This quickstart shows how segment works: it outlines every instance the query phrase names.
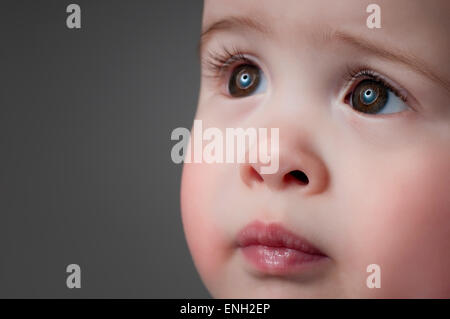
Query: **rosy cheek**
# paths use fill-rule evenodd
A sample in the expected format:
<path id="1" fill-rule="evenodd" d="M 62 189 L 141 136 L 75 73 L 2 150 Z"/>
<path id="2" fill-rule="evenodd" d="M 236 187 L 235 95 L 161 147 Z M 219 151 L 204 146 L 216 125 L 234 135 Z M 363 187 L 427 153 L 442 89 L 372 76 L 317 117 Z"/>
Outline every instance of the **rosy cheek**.
<path id="1" fill-rule="evenodd" d="M 434 238 L 439 234 L 449 229 L 450 223 L 450 163 L 448 154 L 436 152 L 433 153 L 417 154 L 415 158 L 406 158 L 403 167 L 398 168 L 397 173 L 393 170 L 391 182 L 386 183 L 385 194 L 386 192 L 385 217 L 391 222 L 385 226 L 391 225 L 393 232 L 402 230 L 410 239 L 419 238 L 425 242 Z"/>
<path id="2" fill-rule="evenodd" d="M 435 292 L 448 293 L 449 280 L 444 280 L 450 267 L 450 257 L 448 253 L 450 246 L 450 164 L 448 151 L 441 148 L 424 148 L 420 151 L 411 153 L 407 156 L 391 158 L 390 165 L 386 165 L 382 177 L 373 176 L 375 191 L 366 203 L 366 218 L 359 217 L 361 227 L 357 237 L 364 238 L 361 242 L 360 250 L 364 256 L 361 261 L 380 264 L 386 289 L 403 293 L 411 292 L 427 294 L 426 289 Z"/>
<path id="3" fill-rule="evenodd" d="M 226 240 L 222 237 L 223 233 L 220 227 L 215 220 L 212 212 L 214 208 L 210 200 L 213 198 L 214 184 L 214 176 L 208 164 L 185 164 L 183 170 L 181 193 L 181 207 L 183 224 L 187 241 L 196 266 L 202 278 L 208 282 L 214 279 L 227 257 Z"/>

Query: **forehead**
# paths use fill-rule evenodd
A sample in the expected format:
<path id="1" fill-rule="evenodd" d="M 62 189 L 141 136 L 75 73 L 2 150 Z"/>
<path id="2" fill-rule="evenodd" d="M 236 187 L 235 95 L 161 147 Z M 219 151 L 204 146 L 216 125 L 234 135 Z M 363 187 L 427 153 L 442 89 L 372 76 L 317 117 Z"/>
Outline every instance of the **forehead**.
<path id="1" fill-rule="evenodd" d="M 203 25 L 204 29 L 215 22 L 231 16 L 254 18 L 272 29 L 276 35 L 277 39 L 298 39 L 313 34 L 316 30 L 325 27 L 338 28 L 366 38 L 402 49 L 436 64 L 443 61 L 447 62 L 450 51 L 450 1 L 444 0 L 432 0 L 428 1 L 418 0 L 379 0 L 375 1 L 345 0 L 336 1 L 330 0 L 284 0 L 280 1 L 266 0 L 206 0 L 204 6 Z M 371 14 L 366 12 L 366 8 L 371 2 L 379 5 L 381 9 L 381 29 L 369 29 L 366 25 L 367 17 Z M 445 70 L 442 70 L 442 65 L 436 66 L 444 72 L 450 78 L 450 68 L 446 62 Z"/>
<path id="2" fill-rule="evenodd" d="M 366 11 L 368 5 L 374 3 L 380 6 L 384 22 L 386 28 L 399 27 L 404 30 L 409 28 L 420 29 L 424 26 L 449 31 L 450 2 L 446 0 L 394 0 L 363 1 L 359 0 L 283 0 L 279 1 L 267 0 L 205 0 L 204 11 L 204 25 L 220 17 L 239 14 L 249 16 L 268 18 L 270 22 L 278 26 L 296 21 L 302 25 L 312 25 L 326 22 L 357 27 L 365 27 L 365 22 L 368 15 Z"/>

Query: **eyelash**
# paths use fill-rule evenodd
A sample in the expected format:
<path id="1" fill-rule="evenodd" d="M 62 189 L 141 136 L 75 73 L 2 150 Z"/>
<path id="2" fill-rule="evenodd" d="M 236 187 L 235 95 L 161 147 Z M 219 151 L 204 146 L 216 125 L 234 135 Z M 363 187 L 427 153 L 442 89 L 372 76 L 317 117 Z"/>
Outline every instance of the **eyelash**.
<path id="1" fill-rule="evenodd" d="M 244 53 L 235 47 L 230 50 L 223 46 L 222 52 L 212 51 L 208 51 L 206 57 L 202 62 L 207 69 L 212 73 L 206 76 L 218 79 L 219 80 L 226 74 L 227 74 L 232 67 L 236 67 L 243 64 L 248 64 L 258 66 L 255 62 L 246 57 Z M 368 67 L 364 66 L 356 67 L 347 66 L 343 79 L 346 83 L 350 83 L 351 90 L 346 94 L 345 99 L 349 97 L 352 91 L 360 81 L 367 79 L 371 79 L 380 83 L 391 91 L 404 102 L 408 103 L 407 95 L 402 93 L 403 89 L 398 89 L 387 81 L 379 74 Z"/>
<path id="2" fill-rule="evenodd" d="M 222 53 L 214 51 L 208 51 L 206 58 L 203 61 L 204 66 L 212 73 L 208 77 L 218 78 L 222 77 L 224 73 L 227 73 L 232 66 L 237 66 L 237 61 L 239 65 L 244 64 L 257 65 L 251 60 L 247 58 L 243 52 L 238 49 L 234 47 L 230 50 L 225 47 L 222 48 Z"/>
<path id="3" fill-rule="evenodd" d="M 348 83 L 350 83 L 350 88 L 349 92 L 346 96 L 346 99 L 357 85 L 361 81 L 365 79 L 370 79 L 380 83 L 391 91 L 404 102 L 407 103 L 408 101 L 406 94 L 402 93 L 403 89 L 398 89 L 392 84 L 391 84 L 380 75 L 368 67 L 364 66 L 360 67 L 353 67 L 347 66 L 346 72 L 344 75 L 344 80 Z"/>

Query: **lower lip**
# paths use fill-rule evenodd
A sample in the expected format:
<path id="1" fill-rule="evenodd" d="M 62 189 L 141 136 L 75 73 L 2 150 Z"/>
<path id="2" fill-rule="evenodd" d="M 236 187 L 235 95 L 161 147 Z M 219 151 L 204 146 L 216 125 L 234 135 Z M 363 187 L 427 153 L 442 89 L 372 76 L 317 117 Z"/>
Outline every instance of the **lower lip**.
<path id="1" fill-rule="evenodd" d="M 310 254 L 297 250 L 284 247 L 275 247 L 260 245 L 251 245 L 249 246 L 241 247 L 243 254 L 248 261 L 260 271 L 266 273 L 279 275 L 296 273 L 314 265 L 319 262 L 327 258 L 326 256 Z"/>

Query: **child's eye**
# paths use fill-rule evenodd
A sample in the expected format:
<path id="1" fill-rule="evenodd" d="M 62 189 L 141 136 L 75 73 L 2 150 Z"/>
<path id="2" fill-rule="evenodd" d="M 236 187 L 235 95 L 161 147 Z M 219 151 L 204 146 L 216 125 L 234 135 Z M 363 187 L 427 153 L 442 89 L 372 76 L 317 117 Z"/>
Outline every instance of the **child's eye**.
<path id="1" fill-rule="evenodd" d="M 243 97 L 251 95 L 255 93 L 259 93 L 265 90 L 266 86 L 266 80 L 264 75 L 262 71 L 259 67 L 249 64 L 243 64 L 236 67 L 231 73 L 230 78 L 228 82 L 228 91 L 231 96 L 236 97 Z"/>
<path id="2" fill-rule="evenodd" d="M 232 97 L 245 97 L 265 91 L 267 86 L 267 81 L 263 72 L 259 66 L 238 49 L 234 47 L 230 49 L 223 47 L 221 52 L 213 51 L 208 51 L 208 54 L 202 57 L 202 61 L 212 77 L 218 80 L 219 85 L 222 86 L 222 84 L 226 85 L 226 94 Z"/>
<path id="3" fill-rule="evenodd" d="M 348 95 L 348 102 L 356 111 L 368 114 L 389 114 L 401 112 L 409 108 L 405 102 L 405 98 L 401 96 L 382 80 L 374 78 L 361 80 Z"/>

